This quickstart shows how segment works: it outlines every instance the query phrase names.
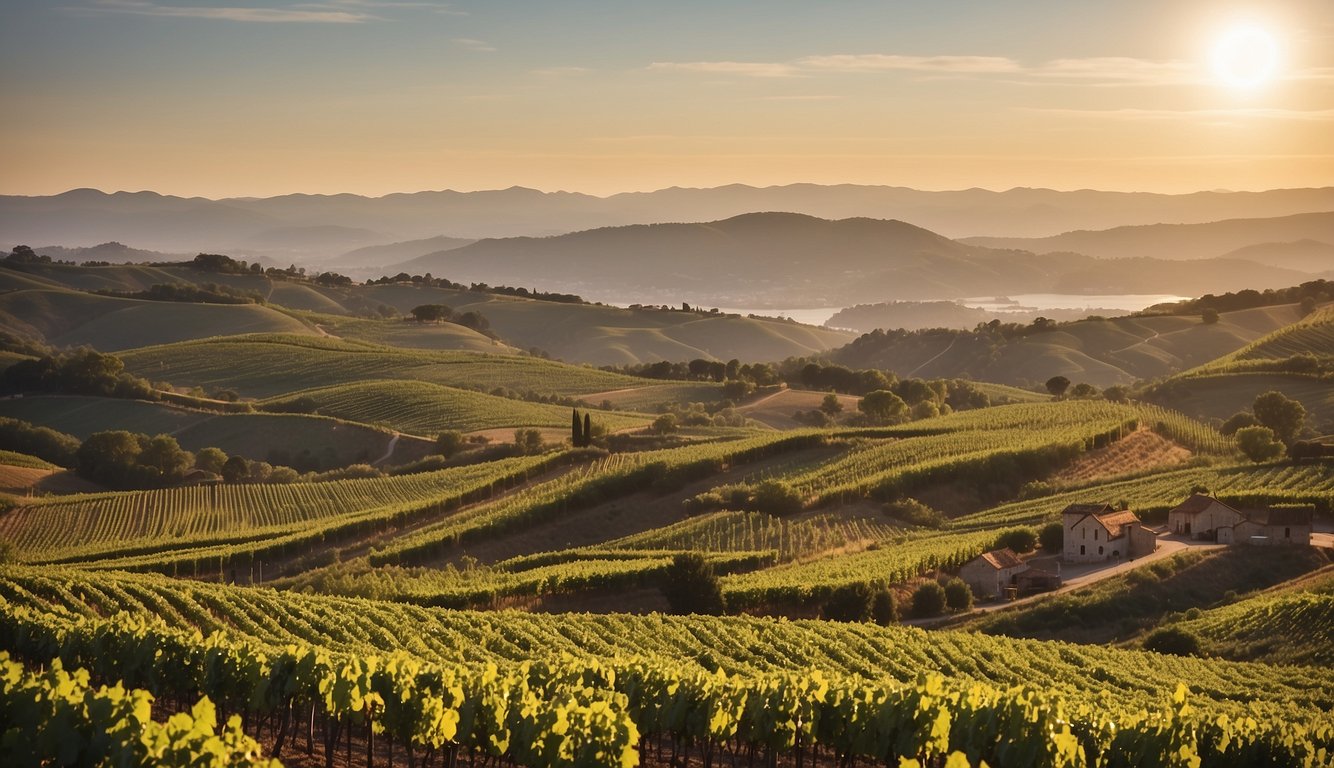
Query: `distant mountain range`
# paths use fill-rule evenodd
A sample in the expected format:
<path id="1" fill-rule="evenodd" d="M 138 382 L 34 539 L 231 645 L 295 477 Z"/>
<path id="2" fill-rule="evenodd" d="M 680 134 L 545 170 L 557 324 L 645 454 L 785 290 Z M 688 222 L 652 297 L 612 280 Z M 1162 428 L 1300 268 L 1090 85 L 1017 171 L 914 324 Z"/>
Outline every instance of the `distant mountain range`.
<path id="1" fill-rule="evenodd" d="M 1317 212 L 1272 218 L 1243 218 L 1192 224 L 1161 224 L 1117 227 L 1100 231 L 1074 231 L 1042 238 L 984 237 L 965 238 L 964 242 L 988 247 L 1021 249 L 1038 253 L 1071 252 L 1102 258 L 1148 257 L 1162 259 L 1198 259 L 1229 255 L 1236 258 L 1261 258 L 1267 263 L 1312 271 L 1334 270 L 1334 219 L 1334 212 Z M 1275 264 L 1275 256 L 1283 261 Z"/>
<path id="2" fill-rule="evenodd" d="M 859 302 L 944 299 L 1012 293 L 1172 293 L 1180 295 L 1293 285 L 1311 278 L 1309 273 L 1239 260 L 1213 259 L 1208 264 L 1152 259 L 1097 259 L 1081 254 L 1002 250 L 959 242 L 905 222 L 859 218 L 831 221 L 793 213 L 759 213 L 699 224 L 658 224 L 596 229 L 553 237 L 488 239 L 384 268 L 386 272 L 430 273 L 457 281 L 539 287 L 625 302 L 676 303 L 683 301 L 721 307 L 847 306 Z"/>
<path id="3" fill-rule="evenodd" d="M 1046 237 L 1069 231 L 1166 223 L 1198 223 L 1245 217 L 1275 217 L 1334 210 L 1334 187 L 1256 192 L 1201 192 L 1181 195 L 1016 188 L 1001 192 L 978 189 L 938 192 L 883 186 L 797 184 L 760 188 L 736 185 L 705 189 L 674 188 L 601 197 L 569 192 L 543 192 L 525 188 L 472 192 L 441 191 L 394 194 L 376 198 L 347 194 L 221 199 L 183 198 L 148 192 L 115 192 L 79 189 L 52 196 L 0 196 L 0 245 L 44 243 L 80 247 L 114 240 L 161 252 L 217 250 L 237 255 L 258 254 L 310 264 L 329 262 L 352 249 L 445 235 L 463 238 L 552 235 L 610 226 L 718 220 L 756 211 L 789 211 L 828 219 L 865 218 L 906 220 L 949 237 Z M 1273 241 L 1288 242 L 1300 236 L 1285 236 Z"/>

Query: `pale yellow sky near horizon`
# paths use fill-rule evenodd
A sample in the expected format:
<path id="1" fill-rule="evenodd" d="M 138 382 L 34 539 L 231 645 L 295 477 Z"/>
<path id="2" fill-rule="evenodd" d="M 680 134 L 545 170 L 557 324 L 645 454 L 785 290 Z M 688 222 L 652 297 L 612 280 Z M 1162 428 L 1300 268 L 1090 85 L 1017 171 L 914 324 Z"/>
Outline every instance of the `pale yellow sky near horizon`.
<path id="1" fill-rule="evenodd" d="M 1108 4 L 1022 0 L 1001 4 L 954 0 L 930 4 L 861 1 L 831 4 L 788 2 L 679 3 L 529 2 L 456 3 L 331 0 L 301 3 L 193 0 L 80 0 L 69 5 L 17 0 L 0 25 L 0 83 L 12 109 L 0 129 L 0 194 L 51 194 L 79 187 L 213 197 L 345 192 L 372 195 L 433 189 L 476 190 L 518 186 L 599 194 L 688 186 L 857 183 L 936 189 L 1036 187 L 1166 192 L 1334 185 L 1334 1 L 1297 0 L 1244 4 L 1181 0 Z M 1217 46 L 1238 28 L 1260 34 L 1273 50 L 1228 52 L 1220 75 Z M 1226 67 L 1262 73 L 1254 85 L 1229 82 Z"/>

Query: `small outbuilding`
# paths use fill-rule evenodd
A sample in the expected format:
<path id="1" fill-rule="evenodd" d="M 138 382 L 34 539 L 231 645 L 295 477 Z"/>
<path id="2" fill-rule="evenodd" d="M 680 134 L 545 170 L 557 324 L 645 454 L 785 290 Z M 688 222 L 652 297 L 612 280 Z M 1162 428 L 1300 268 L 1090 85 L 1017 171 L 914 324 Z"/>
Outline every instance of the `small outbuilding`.
<path id="1" fill-rule="evenodd" d="M 965 564 L 960 570 L 960 578 L 968 584 L 977 596 L 1002 598 L 1007 588 L 1013 586 L 1015 577 L 1030 567 L 1008 548 L 984 553 Z"/>
<path id="2" fill-rule="evenodd" d="M 1242 513 L 1210 496 L 1199 494 L 1193 494 L 1185 501 L 1168 512 L 1168 529 L 1173 533 L 1199 540 L 1218 540 L 1218 531 L 1222 528 L 1235 526 L 1243 520 Z"/>
<path id="3" fill-rule="evenodd" d="M 1133 558 L 1154 552 L 1157 545 L 1156 533 L 1142 525 L 1136 514 L 1130 510 L 1117 510 L 1108 505 L 1073 504 L 1066 508 L 1062 514 L 1064 533 L 1063 559 L 1067 562 L 1098 562 L 1123 558 Z"/>
<path id="4" fill-rule="evenodd" d="M 1310 546 L 1311 540 L 1313 511 L 1309 508 L 1294 508 L 1286 507 L 1245 512 L 1243 519 L 1237 525 L 1218 529 L 1217 542 L 1227 544 L 1247 544 L 1263 546 Z"/>

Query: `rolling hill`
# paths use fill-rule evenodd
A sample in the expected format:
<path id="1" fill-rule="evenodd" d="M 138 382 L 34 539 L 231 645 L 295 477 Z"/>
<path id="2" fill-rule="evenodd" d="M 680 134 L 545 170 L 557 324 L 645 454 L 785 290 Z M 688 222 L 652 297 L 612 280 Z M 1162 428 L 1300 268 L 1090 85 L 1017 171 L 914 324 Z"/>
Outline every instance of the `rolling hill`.
<path id="1" fill-rule="evenodd" d="M 831 355 L 832 359 L 850 367 L 883 367 L 902 376 L 954 378 L 963 377 L 1029 387 L 1056 375 L 1102 387 L 1170 375 L 1214 360 L 1301 319 L 1297 305 L 1283 305 L 1222 313 L 1217 324 L 1205 324 L 1196 316 L 1132 316 L 1086 320 L 1058 325 L 1050 330 L 1008 337 L 998 333 L 948 330 L 911 333 L 879 331 L 865 335 Z"/>
<path id="2" fill-rule="evenodd" d="M 334 268 L 342 267 L 353 268 L 359 267 L 374 268 L 406 261 L 432 253 L 441 252 L 471 244 L 476 240 L 439 235 L 434 237 L 358 248 L 323 262 L 322 265 Z"/>
<path id="3" fill-rule="evenodd" d="M 1237 249 L 1249 246 L 1263 246 L 1263 250 L 1243 252 L 1258 256 L 1276 249 L 1270 244 L 1306 240 L 1327 244 L 1334 239 L 1334 212 L 1314 212 L 1273 218 L 1241 218 L 1190 224 L 1156 224 L 1118 227 L 1095 231 L 1082 230 L 1041 238 L 969 237 L 964 242 L 985 247 L 1022 249 L 1039 253 L 1072 252 L 1100 258 L 1141 257 L 1174 260 L 1211 258 L 1226 255 L 1238 256 Z M 1334 259 L 1309 259 L 1302 248 L 1302 259 L 1265 263 L 1292 268 L 1296 263 L 1314 273 L 1334 270 Z M 1327 249 L 1311 249 L 1317 256 L 1329 254 Z"/>

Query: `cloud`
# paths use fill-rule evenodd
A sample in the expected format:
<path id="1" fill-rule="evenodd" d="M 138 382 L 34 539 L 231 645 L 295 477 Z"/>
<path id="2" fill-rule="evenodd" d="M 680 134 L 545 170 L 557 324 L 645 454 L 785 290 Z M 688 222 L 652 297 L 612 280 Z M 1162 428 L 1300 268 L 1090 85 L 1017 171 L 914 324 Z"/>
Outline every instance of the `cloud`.
<path id="1" fill-rule="evenodd" d="M 131 14 L 135 15 L 258 23 L 319 23 L 352 24 L 375 20 L 375 16 L 364 12 L 336 9 L 329 7 L 296 7 L 284 9 L 258 8 L 230 6 L 184 6 L 166 5 L 146 0 L 95 0 L 94 5 L 79 10 L 103 13 Z"/>
<path id="2" fill-rule="evenodd" d="M 901 70 L 925 72 L 981 74 L 1019 72 L 1022 66 L 1010 58 L 986 56 L 913 56 L 882 54 L 839 54 L 837 55 L 809 56 L 797 60 L 796 65 L 805 69 L 841 72 L 868 72 Z"/>
<path id="3" fill-rule="evenodd" d="M 753 77 L 792 77 L 800 75 L 793 64 L 756 62 L 718 61 L 699 61 L 697 62 L 655 62 L 650 64 L 648 69 L 656 71 L 675 71 L 708 74 L 738 75 Z"/>
<path id="4" fill-rule="evenodd" d="M 1334 109 L 1303 110 L 1268 108 L 1203 109 L 1193 110 L 1149 109 L 1130 108 L 1097 110 L 1045 108 L 1033 108 L 1028 111 L 1100 119 L 1114 119 L 1134 121 L 1154 121 L 1197 120 L 1212 122 L 1224 122 L 1239 119 L 1258 119 L 1307 122 L 1334 122 Z"/>
<path id="5" fill-rule="evenodd" d="M 451 42 L 457 46 L 476 52 L 495 52 L 497 49 L 485 41 L 471 38 L 452 38 Z"/>

